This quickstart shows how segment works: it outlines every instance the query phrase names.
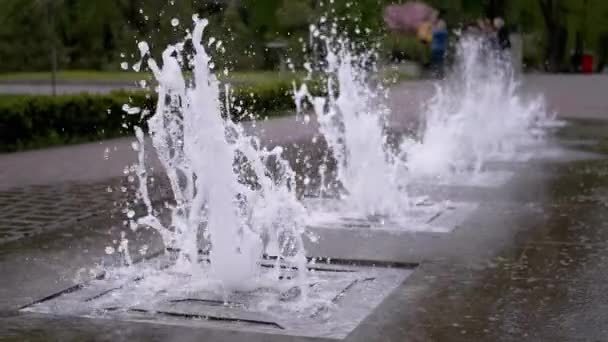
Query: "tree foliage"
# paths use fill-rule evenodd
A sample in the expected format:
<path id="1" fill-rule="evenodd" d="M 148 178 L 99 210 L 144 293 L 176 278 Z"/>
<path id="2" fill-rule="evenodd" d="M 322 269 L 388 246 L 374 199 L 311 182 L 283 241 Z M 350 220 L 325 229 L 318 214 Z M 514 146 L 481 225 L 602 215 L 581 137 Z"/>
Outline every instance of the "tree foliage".
<path id="1" fill-rule="evenodd" d="M 324 15 L 340 19 L 341 27 L 353 38 L 374 41 L 386 35 L 382 14 L 384 7 L 388 4 L 406 0 L 146 0 L 0 0 L 0 72 L 28 70 L 48 70 L 50 63 L 49 52 L 54 45 L 58 53 L 59 67 L 63 69 L 117 69 L 124 57 L 137 59 L 136 41 L 147 40 L 156 55 L 169 43 L 181 39 L 190 25 L 193 12 L 210 19 L 209 34 L 225 43 L 226 55 L 219 62 L 234 61 L 229 66 L 239 69 L 267 67 L 273 59 L 266 46 L 271 41 L 286 41 L 292 54 L 297 54 L 302 46 L 299 40 L 308 37 L 308 25 Z M 547 60 L 554 70 L 566 63 L 569 52 L 582 43 L 584 49 L 606 55 L 608 50 L 608 1 L 602 0 L 426 0 L 429 4 L 441 10 L 450 27 L 485 16 L 504 16 L 507 24 L 523 33 L 529 52 L 536 51 L 538 61 Z M 420 55 L 419 44 L 408 43 L 400 44 L 413 50 L 413 54 Z M 175 17 L 183 24 L 176 28 L 170 23 Z M 396 41 L 392 36 L 389 41 Z"/>

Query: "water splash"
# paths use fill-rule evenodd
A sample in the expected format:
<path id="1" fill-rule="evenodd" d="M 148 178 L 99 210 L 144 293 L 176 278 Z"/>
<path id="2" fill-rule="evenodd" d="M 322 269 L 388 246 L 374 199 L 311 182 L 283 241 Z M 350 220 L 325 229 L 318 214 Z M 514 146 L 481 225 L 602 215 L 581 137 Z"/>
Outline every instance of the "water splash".
<path id="1" fill-rule="evenodd" d="M 375 56 L 373 50 L 358 55 L 353 52 L 355 46 L 345 39 L 333 39 L 336 33 L 335 26 L 331 36 L 320 34 L 314 26 L 311 36 L 318 38 L 325 50 L 322 72 L 326 79 L 324 87 L 327 91 L 327 96 L 312 96 L 304 84 L 295 93 L 298 111 L 302 108 L 301 102 L 305 99 L 312 103 L 319 125 L 320 132 L 325 139 L 337 165 L 337 178 L 345 191 L 341 198 L 349 211 L 357 211 L 365 215 L 397 216 L 405 208 L 409 206 L 408 197 L 395 186 L 399 162 L 388 146 L 384 123 L 390 110 L 383 104 L 387 93 L 380 83 L 372 84 L 372 77 L 377 71 L 373 60 Z"/>
<path id="2" fill-rule="evenodd" d="M 174 270 L 207 279 L 227 291 L 250 290 L 268 281 L 260 278 L 260 262 L 263 255 L 276 257 L 278 262 L 291 264 L 300 270 L 294 282 L 302 285 L 306 271 L 306 258 L 301 236 L 304 210 L 295 197 L 294 173 L 282 156 L 282 150 L 279 146 L 269 151 L 261 147 L 258 139 L 246 135 L 240 125 L 222 117 L 222 113 L 230 113 L 229 94 L 224 105 L 220 99 L 220 84 L 212 70 L 213 64 L 202 43 L 204 30 L 208 21 L 194 17 L 195 25 L 192 34 L 187 36 L 194 48 L 193 56 L 184 56 L 184 43 L 168 46 L 162 54 L 162 67 L 151 57 L 146 42 L 139 43 L 140 53 L 158 82 L 158 101 L 156 111 L 148 121 L 150 139 L 168 180 L 173 198 L 169 207 L 169 223 L 164 223 L 159 210 L 154 208 L 148 194 L 148 177 L 144 163 L 144 133 L 140 130 L 135 131 L 139 141 L 138 196 L 145 205 L 146 214 L 137 220 L 137 225 L 154 228 L 161 234 L 165 245 L 179 251 Z M 192 80 L 186 79 L 182 68 L 192 68 Z M 208 262 L 199 260 L 200 248 L 208 255 Z"/>
<path id="3" fill-rule="evenodd" d="M 465 36 L 459 41 L 456 54 L 456 66 L 446 80 L 436 85 L 436 92 L 423 113 L 426 121 L 423 128 L 420 141 L 406 139 L 401 147 L 406 155 L 409 174 L 413 177 L 447 177 L 460 173 L 477 173 L 482 171 L 487 161 L 494 159 L 512 160 L 519 152 L 522 147 L 538 143 L 545 136 L 542 127 L 555 119 L 546 111 L 543 97 L 526 100 L 518 93 L 519 83 L 515 78 L 512 66 L 504 57 L 486 48 L 481 39 L 473 36 Z"/>

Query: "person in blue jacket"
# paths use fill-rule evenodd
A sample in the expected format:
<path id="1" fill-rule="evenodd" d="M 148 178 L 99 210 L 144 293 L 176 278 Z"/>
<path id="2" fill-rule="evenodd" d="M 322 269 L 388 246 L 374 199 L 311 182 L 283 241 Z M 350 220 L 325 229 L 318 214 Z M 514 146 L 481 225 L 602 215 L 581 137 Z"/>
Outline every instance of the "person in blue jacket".
<path id="1" fill-rule="evenodd" d="M 433 75 L 434 76 L 439 78 L 443 77 L 444 73 L 445 56 L 446 54 L 448 42 L 448 33 L 446 24 L 444 20 L 439 19 L 435 22 L 432 33 L 431 48 L 431 67 Z"/>

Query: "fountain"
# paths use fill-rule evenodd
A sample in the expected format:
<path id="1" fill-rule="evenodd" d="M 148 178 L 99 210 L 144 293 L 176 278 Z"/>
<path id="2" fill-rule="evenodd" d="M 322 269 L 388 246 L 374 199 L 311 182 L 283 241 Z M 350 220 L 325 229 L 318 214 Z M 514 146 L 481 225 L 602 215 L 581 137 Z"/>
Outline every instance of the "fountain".
<path id="1" fill-rule="evenodd" d="M 489 160 L 513 160 L 519 156 L 522 147 L 538 144 L 544 136 L 544 127 L 555 119 L 546 112 L 542 96 L 525 101 L 518 92 L 519 83 L 515 78 L 511 64 L 492 51 L 486 49 L 480 37 L 464 36 L 458 42 L 455 68 L 445 81 L 436 84 L 436 92 L 424 111 L 425 123 L 422 128 L 420 141 L 405 139 L 402 145 L 402 150 L 407 160 L 408 175 L 415 179 L 430 179 L 434 182 L 453 182 L 457 179 L 480 176 Z"/>
<path id="2" fill-rule="evenodd" d="M 422 142 L 404 142 L 401 156 L 389 149 L 383 123 L 389 111 L 382 104 L 384 89 L 372 90 L 366 70 L 366 58 L 352 54 L 346 40 L 326 41 L 327 96 L 311 96 L 304 85 L 296 94 L 296 99 L 311 101 L 327 144 L 337 162 L 337 178 L 343 186 L 337 199 L 306 208 L 295 198 L 294 172 L 282 157 L 282 148 L 265 149 L 260 141 L 223 116 L 231 111 L 230 87 L 225 86 L 226 102 L 221 103 L 221 86 L 213 72 L 213 63 L 206 51 L 203 35 L 207 22 L 194 17 L 195 29 L 187 37 L 195 52 L 189 57 L 184 42 L 166 47 L 160 64 L 154 61 L 146 43 L 139 43 L 142 58 L 159 82 L 157 111 L 148 119 L 149 139 L 141 128 L 136 130 L 138 199 L 144 214 L 129 209 L 130 228 L 153 230 L 163 238 L 163 253 L 138 262 L 129 255 L 129 241 L 124 233 L 117 245 L 130 267 L 106 270 L 93 278 L 40 297 L 21 307 L 20 311 L 185 327 L 227 329 L 226 336 L 213 331 L 212 339 L 249 337 L 234 330 L 269 334 L 344 339 L 397 287 L 403 286 L 361 329 L 368 330 L 384 326 L 393 329 L 386 317 L 401 313 L 400 304 L 414 303 L 428 276 L 422 275 L 411 289 L 401 285 L 416 266 L 410 260 L 438 259 L 436 255 L 408 251 L 417 240 L 391 234 L 335 234 L 340 244 L 327 244 L 319 250 L 326 254 L 339 246 L 348 258 L 370 258 L 362 261 L 307 258 L 303 236 L 308 215 L 323 218 L 322 205 L 334 203 L 325 214 L 345 216 L 356 226 L 364 221 L 399 229 L 425 222 L 422 230 L 433 230 L 428 224 L 439 217 L 436 211 L 444 205 L 412 198 L 404 191 L 410 176 L 481 172 L 488 160 L 515 155 L 522 144 L 534 143 L 543 133 L 535 125 L 543 120 L 542 108 L 522 104 L 510 84 L 474 73 L 465 82 L 461 95 L 455 85 L 440 86 L 430 108 Z M 161 206 L 149 196 L 157 185 L 151 178 L 166 178 L 172 199 Z M 476 231 L 468 230 L 441 258 L 454 256 Z M 161 168 L 152 176 L 145 156 L 152 151 L 159 157 Z M 433 244 L 436 235 L 427 236 L 422 249 L 435 251 L 434 246 L 449 247 L 445 240 Z M 467 72 L 476 58 L 465 58 L 463 73 Z M 357 249 L 361 236 L 369 237 L 364 248 Z M 193 78 L 183 76 L 191 66 Z M 506 112 L 492 110 L 492 106 L 506 108 Z"/>
<path id="3" fill-rule="evenodd" d="M 320 133 L 324 137 L 337 164 L 337 179 L 343 187 L 342 200 L 349 209 L 367 215 L 394 215 L 408 206 L 408 198 L 397 189 L 395 180 L 398 161 L 388 147 L 382 123 L 388 113 L 388 109 L 381 103 L 386 94 L 380 84 L 375 91 L 368 84 L 370 75 L 374 70 L 367 71 L 365 67 L 373 53 L 356 56 L 350 51 L 351 47 L 346 39 L 333 40 L 330 36 L 321 35 L 313 28 L 313 35 L 318 37 L 324 45 L 326 53 L 324 67 L 321 71 L 326 77 L 327 96 L 311 96 L 304 84 L 296 94 L 296 101 L 300 102 L 306 99 L 312 103 L 319 125 Z"/>
<path id="4" fill-rule="evenodd" d="M 387 91 L 379 84 L 373 84 L 373 52 L 353 54 L 353 45 L 346 39 L 334 39 L 337 26 L 333 24 L 328 35 L 314 27 L 311 35 L 320 41 L 326 53 L 320 70 L 325 76 L 326 96 L 312 96 L 304 83 L 295 93 L 297 107 L 301 109 L 304 101 L 311 104 L 328 148 L 337 164 L 336 178 L 342 186 L 335 197 L 298 200 L 295 193 L 295 173 L 282 155 L 282 147 L 264 148 L 256 137 L 245 133 L 242 126 L 227 118 L 232 108 L 229 85 L 224 88 L 226 102 L 221 101 L 221 85 L 214 73 L 214 64 L 205 48 L 215 46 L 202 38 L 208 21 L 194 17 L 194 28 L 183 43 L 169 45 L 162 54 L 162 63 L 155 62 L 146 43 L 140 41 L 141 65 L 147 65 L 157 81 L 157 108 L 147 121 L 149 139 L 142 129 L 136 129 L 138 164 L 135 169 L 138 182 L 137 196 L 139 207 L 127 211 L 133 229 L 150 229 L 159 233 L 167 252 L 134 264 L 125 233 L 117 245 L 130 267 L 107 268 L 99 278 L 45 298 L 23 309 L 29 311 L 145 321 L 152 319 L 175 325 L 206 325 L 210 321 L 232 322 L 257 331 L 307 336 L 345 337 L 358 323 L 413 271 L 408 266 L 382 267 L 382 261 L 371 267 L 348 260 L 308 259 L 305 250 L 305 228 L 374 228 L 410 232 L 448 233 L 477 206 L 473 203 L 435 202 L 407 195 L 406 189 L 410 179 L 428 171 L 440 173 L 479 172 L 488 158 L 515 152 L 522 140 L 533 141 L 539 137 L 532 124 L 542 111 L 540 105 L 524 105 L 514 93 L 514 82 L 506 82 L 501 70 L 484 78 L 474 64 L 480 57 L 472 41 L 464 39 L 459 56 L 464 57 L 458 75 L 464 78 L 463 97 L 451 83 L 440 87 L 430 108 L 422 142 L 404 142 L 399 154 L 389 147 L 384 125 L 390 110 L 383 104 Z M 160 178 L 167 182 L 171 199 L 162 205 L 150 198 Z M 156 153 L 161 167 L 151 172 L 145 154 Z M 488 110 L 498 104 L 507 112 Z M 331 254 L 332 245 L 317 249 Z M 474 130 L 488 133 L 475 136 L 468 134 Z M 188 56 L 186 43 L 192 46 L 193 54 Z M 191 77 L 183 70 L 191 70 Z"/>
<path id="5" fill-rule="evenodd" d="M 136 129 L 138 161 L 136 168 L 138 206 L 127 211 L 131 229 L 150 229 L 162 237 L 166 252 L 137 259 L 129 253 L 129 241 L 125 232 L 116 244 L 129 267 L 104 267 L 96 278 L 51 295 L 24 307 L 22 311 L 134 321 L 156 322 L 181 326 L 203 326 L 302 336 L 344 338 L 395 288 L 412 272 L 411 267 L 401 266 L 383 267 L 382 261 L 370 266 L 350 260 L 331 260 L 322 256 L 307 259 L 304 246 L 306 211 L 295 195 L 295 175 L 290 166 L 282 157 L 283 148 L 264 149 L 257 138 L 244 133 L 243 128 L 221 114 L 231 112 L 230 88 L 225 86 L 226 102 L 221 104 L 220 85 L 213 72 L 213 63 L 204 46 L 203 33 L 208 21 L 194 17 L 194 29 L 185 39 L 193 45 L 194 55 L 186 55 L 185 43 L 169 45 L 162 54 L 162 64 L 152 58 L 147 44 L 140 41 L 141 65 L 147 64 L 158 83 L 158 99 L 156 111 L 148 119 L 149 139 L 142 129 Z M 151 193 L 158 190 L 160 180 L 164 178 L 172 198 L 164 204 L 152 199 Z M 146 156 L 152 152 L 158 156 L 160 168 L 151 173 Z M 192 67 L 192 80 L 183 75 L 188 67 Z M 114 246 L 107 246 L 106 253 L 114 253 Z"/>
<path id="6" fill-rule="evenodd" d="M 423 112 L 425 121 L 422 127 L 419 141 L 408 137 L 404 138 L 397 154 L 389 148 L 383 124 L 391 113 L 382 100 L 386 98 L 385 88 L 370 83 L 370 76 L 376 66 L 369 61 L 373 53 L 354 55 L 352 44 L 345 39 L 333 39 L 337 30 L 335 24 L 328 30 L 333 34 L 324 34 L 316 27 L 312 26 L 311 35 L 320 41 L 325 51 L 325 59 L 321 69 L 326 78 L 327 96 L 311 96 L 305 84 L 296 93 L 297 108 L 301 109 L 303 100 L 311 103 L 319 123 L 319 128 L 337 164 L 337 178 L 343 189 L 338 200 L 315 199 L 307 201 L 307 206 L 314 215 L 308 224 L 326 226 L 333 221 L 348 226 L 377 226 L 396 225 L 417 230 L 434 230 L 427 223 L 448 210 L 460 207 L 469 211 L 473 209 L 464 204 L 430 202 L 424 197 L 416 197 L 405 189 L 414 190 L 419 183 L 480 186 L 501 186 L 513 175 L 510 171 L 487 172 L 486 167 L 489 161 L 510 161 L 521 157 L 524 149 L 542 143 L 547 127 L 554 125 L 556 121 L 545 109 L 542 97 L 525 100 L 518 92 L 519 84 L 516 80 L 510 63 L 497 53 L 485 49 L 480 38 L 465 36 L 458 41 L 455 67 L 448 79 L 436 84 L 436 93 Z"/>
<path id="7" fill-rule="evenodd" d="M 384 90 L 379 84 L 376 93 L 366 84 L 366 73 L 362 72 L 366 60 L 355 58 L 342 46 L 338 51 L 330 52 L 328 58 L 328 74 L 335 75 L 339 88 L 339 95 L 331 91 L 326 101 L 328 112 L 322 112 L 319 105 L 315 106 L 321 125 L 321 133 L 326 137 L 330 137 L 337 127 L 335 117 L 342 116 L 342 138 L 338 141 L 331 139 L 331 148 L 338 160 L 338 177 L 347 191 L 346 200 L 357 210 L 370 215 L 396 215 L 401 211 L 409 207 L 408 196 L 398 190 L 397 172 L 399 161 L 389 148 L 382 123 L 388 114 L 388 109 L 380 102 L 385 96 Z"/>
<path id="8" fill-rule="evenodd" d="M 356 46 L 345 38 L 335 39 L 338 26 L 334 23 L 326 29 L 330 34 L 315 26 L 311 27 L 311 37 L 315 37 L 325 52 L 319 72 L 325 77 L 326 96 L 312 96 L 305 83 L 295 90 L 296 107 L 302 111 L 303 103 L 311 104 L 318 122 L 321 135 L 325 140 L 337 166 L 335 177 L 341 187 L 327 198 L 326 189 L 322 188 L 320 196 L 304 200 L 310 212 L 309 225 L 316 227 L 359 227 L 409 231 L 450 231 L 445 227 L 438 227 L 430 224 L 438 217 L 461 208 L 468 212 L 475 207 L 448 202 L 429 202 L 425 196 L 413 197 L 405 191 L 410 177 L 402 171 L 406 169 L 405 160 L 389 145 L 385 124 L 391 111 L 385 104 L 387 89 L 374 76 L 378 74 L 373 51 L 355 55 Z M 321 165 L 321 169 L 327 169 L 326 165 Z"/>
<path id="9" fill-rule="evenodd" d="M 304 211 L 294 195 L 293 172 L 281 156 L 282 150 L 279 146 L 269 151 L 263 148 L 255 137 L 247 136 L 240 125 L 222 117 L 222 111 L 230 112 L 230 102 L 220 103 L 220 85 L 212 70 L 213 64 L 202 43 L 207 20 L 195 19 L 195 28 L 189 37 L 196 53 L 188 60 L 193 70 L 193 80 L 186 80 L 183 75 L 183 44 L 171 45 L 163 52 L 162 69 L 151 57 L 146 61 L 158 83 L 158 100 L 156 112 L 148 120 L 151 141 L 168 178 L 173 197 L 169 224 L 162 224 L 148 197 L 148 182 L 144 164 L 139 166 L 139 196 L 146 207 L 146 215 L 136 220 L 138 225 L 155 229 L 162 235 L 165 245 L 177 251 L 176 271 L 207 278 L 226 291 L 249 290 L 257 288 L 260 274 L 259 265 L 263 255 L 275 257 L 282 263 L 288 263 L 301 270 L 296 283 L 303 284 L 306 267 L 306 258 L 301 236 L 303 232 L 302 217 Z M 137 129 L 140 157 L 144 152 L 144 133 Z M 139 45 L 142 58 L 150 57 L 147 44 L 142 41 Z M 270 171 L 266 165 L 271 162 L 277 166 L 274 179 L 270 179 Z M 199 261 L 199 247 L 209 260 Z"/>

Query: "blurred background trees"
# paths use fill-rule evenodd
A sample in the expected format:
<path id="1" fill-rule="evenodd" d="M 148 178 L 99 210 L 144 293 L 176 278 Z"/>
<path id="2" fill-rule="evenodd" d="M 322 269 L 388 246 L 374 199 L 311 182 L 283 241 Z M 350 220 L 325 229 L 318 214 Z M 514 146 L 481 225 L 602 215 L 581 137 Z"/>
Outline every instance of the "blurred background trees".
<path id="1" fill-rule="evenodd" d="M 231 61 L 227 66 L 237 69 L 276 69 L 282 61 L 276 56 L 283 53 L 294 56 L 302 49 L 302 40 L 308 40 L 308 25 L 328 11 L 328 1 L 312 0 L 0 0 L 0 72 L 49 70 L 54 49 L 59 69 L 118 70 L 123 55 L 132 60 L 136 59 L 136 40 L 147 40 L 156 52 L 162 50 L 168 42 L 176 41 L 190 25 L 193 12 L 211 20 L 210 35 L 223 42 L 226 54 L 219 62 Z M 429 4 L 441 10 L 450 28 L 484 17 L 502 16 L 513 30 L 522 33 L 525 63 L 529 66 L 550 71 L 567 71 L 571 54 L 578 50 L 589 51 L 595 54 L 600 69 L 608 57 L 608 1 L 602 0 L 427 0 Z M 382 16 L 384 5 L 401 1 L 377 0 L 334 0 L 332 16 L 343 17 L 342 25 L 347 33 L 356 39 L 382 43 L 381 55 L 388 59 L 410 59 L 423 62 L 427 59 L 426 47 L 413 38 L 385 32 Z M 182 25 L 175 28 L 170 21 L 176 17 Z"/>

